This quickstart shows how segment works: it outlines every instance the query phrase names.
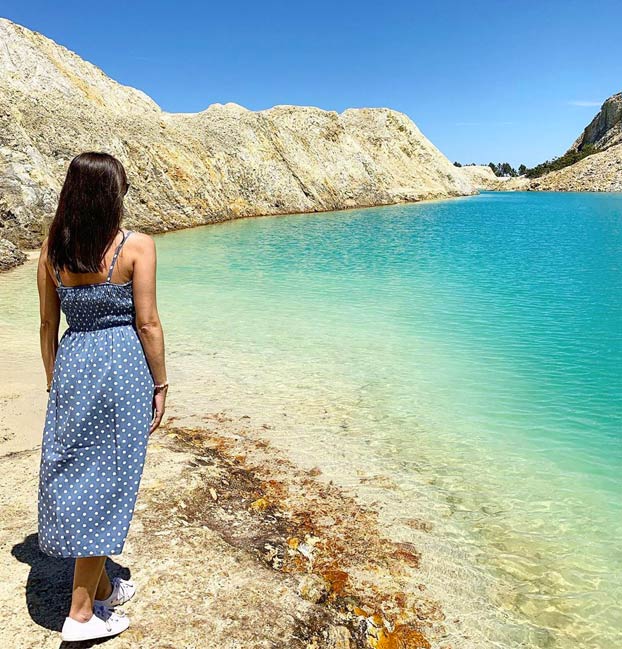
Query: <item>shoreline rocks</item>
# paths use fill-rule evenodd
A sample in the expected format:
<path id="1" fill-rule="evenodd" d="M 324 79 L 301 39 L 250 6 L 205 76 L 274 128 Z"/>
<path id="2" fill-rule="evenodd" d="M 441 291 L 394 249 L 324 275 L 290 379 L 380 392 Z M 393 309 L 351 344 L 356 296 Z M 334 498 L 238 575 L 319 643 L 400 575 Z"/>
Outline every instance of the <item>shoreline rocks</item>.
<path id="1" fill-rule="evenodd" d="M 115 641 L 120 648 L 185 646 L 234 647 L 273 647 L 293 649 L 386 649 L 396 647 L 448 649 L 470 641 L 466 625 L 445 611 L 428 593 L 417 566 L 396 551 L 403 547 L 385 534 L 378 513 L 316 474 L 291 463 L 269 443 L 251 434 L 242 420 L 230 420 L 219 413 L 206 418 L 212 425 L 179 428 L 172 422 L 158 430 L 150 440 L 144 477 L 124 554 L 108 561 L 111 574 L 134 578 L 140 587 L 136 598 L 126 608 L 132 620 L 131 628 Z M 58 646 L 58 634 L 70 599 L 71 563 L 42 555 L 36 543 L 36 509 L 32 503 L 36 491 L 39 448 L 0 457 L 6 468 L 1 499 L 12 523 L 0 530 L 0 541 L 6 549 L 0 567 L 4 577 L 0 600 L 12 604 L 13 615 L 7 617 L 5 633 L 17 649 L 35 646 L 45 649 Z M 177 611 L 182 610 L 193 623 L 179 626 Z M 259 498 L 265 498 L 267 507 L 250 507 Z M 27 476 L 15 489 L 15 475 Z M 313 546 L 311 557 L 302 547 Z"/>
<path id="2" fill-rule="evenodd" d="M 535 179 L 531 180 L 530 189 L 537 191 L 595 192 L 622 192 L 622 144 L 610 147 L 599 153 L 593 154 L 581 160 L 570 166 Z"/>
<path id="3" fill-rule="evenodd" d="M 0 237 L 0 271 L 4 271 L 21 264 L 25 262 L 28 256 L 13 243 L 6 239 Z"/>

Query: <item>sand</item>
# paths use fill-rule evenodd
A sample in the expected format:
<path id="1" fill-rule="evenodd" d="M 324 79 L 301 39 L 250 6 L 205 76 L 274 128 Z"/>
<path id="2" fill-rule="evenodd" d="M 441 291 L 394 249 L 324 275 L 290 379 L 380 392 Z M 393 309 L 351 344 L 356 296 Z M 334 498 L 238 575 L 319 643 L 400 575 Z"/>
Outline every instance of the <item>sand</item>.
<path id="1" fill-rule="evenodd" d="M 110 572 L 135 579 L 139 594 L 123 608 L 134 619 L 130 630 L 111 642 L 115 647 L 424 647 L 435 646 L 447 649 L 454 646 L 441 605 L 429 597 L 418 573 L 420 554 L 413 543 L 384 538 L 377 515 L 324 479 L 320 469 L 301 470 L 256 435 L 248 421 L 234 421 L 222 413 L 206 414 L 203 426 L 179 426 L 170 421 L 152 436 L 137 509 L 125 551 L 109 562 Z M 36 497 L 39 447 L 0 457 L 0 491 L 2 502 L 0 604 L 12 614 L 2 617 L 2 646 L 43 648 L 58 647 L 60 629 L 69 603 L 71 560 L 50 559 L 38 550 L 36 535 Z M 425 521 L 412 520 L 413 529 L 425 530 Z"/>

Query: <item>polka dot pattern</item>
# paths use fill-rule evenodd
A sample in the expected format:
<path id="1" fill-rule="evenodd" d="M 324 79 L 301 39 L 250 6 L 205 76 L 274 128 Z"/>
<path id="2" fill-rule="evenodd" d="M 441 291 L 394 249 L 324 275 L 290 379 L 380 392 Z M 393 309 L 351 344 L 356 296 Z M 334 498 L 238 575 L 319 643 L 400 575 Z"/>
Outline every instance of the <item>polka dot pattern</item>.
<path id="1" fill-rule="evenodd" d="M 69 287 L 60 285 L 58 289 L 61 305 L 69 326 L 59 342 L 46 412 L 41 455 L 38 501 L 39 544 L 42 551 L 54 557 L 80 557 L 121 554 L 133 513 L 145 459 L 152 409 L 153 381 L 135 325 L 135 314 L 131 284 L 111 284 L 110 279 L 116 257 L 129 232 L 115 252 L 106 283 Z"/>

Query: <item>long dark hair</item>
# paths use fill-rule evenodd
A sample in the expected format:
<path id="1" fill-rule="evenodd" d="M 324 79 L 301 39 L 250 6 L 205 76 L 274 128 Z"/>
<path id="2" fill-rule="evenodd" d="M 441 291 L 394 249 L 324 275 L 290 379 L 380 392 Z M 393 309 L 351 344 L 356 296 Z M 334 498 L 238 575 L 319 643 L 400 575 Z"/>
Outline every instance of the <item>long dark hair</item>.
<path id="1" fill-rule="evenodd" d="M 123 199 L 129 187 L 125 170 L 121 162 L 107 153 L 85 152 L 74 157 L 69 166 L 59 198 L 57 209 L 48 233 L 48 259 L 52 265 L 60 269 L 64 268 L 75 273 L 99 273 L 102 269 L 105 253 L 118 232 L 123 215 Z"/>

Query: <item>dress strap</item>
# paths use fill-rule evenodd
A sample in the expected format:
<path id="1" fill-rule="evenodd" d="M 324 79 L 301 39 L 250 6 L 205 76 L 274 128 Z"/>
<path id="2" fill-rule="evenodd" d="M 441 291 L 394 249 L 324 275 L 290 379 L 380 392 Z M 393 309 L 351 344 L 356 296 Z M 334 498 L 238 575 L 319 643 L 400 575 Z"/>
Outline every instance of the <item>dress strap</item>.
<path id="1" fill-rule="evenodd" d="M 55 266 L 54 265 L 54 270 L 58 283 L 59 286 L 63 286 L 63 285 L 58 268 Z"/>
<path id="2" fill-rule="evenodd" d="M 127 231 L 124 235 L 122 240 L 117 247 L 113 256 L 109 269 L 107 278 L 105 283 L 110 283 L 111 281 L 112 275 L 117 258 L 120 251 L 125 242 L 132 232 L 133 231 Z"/>

